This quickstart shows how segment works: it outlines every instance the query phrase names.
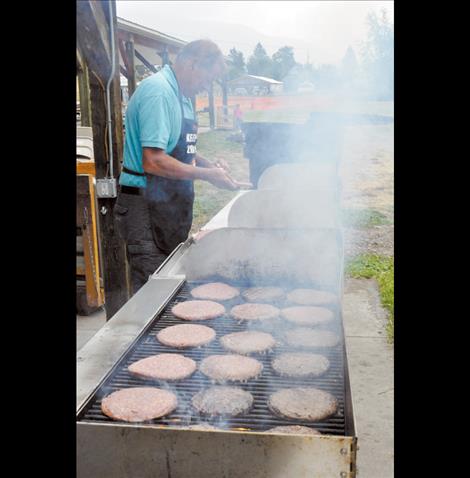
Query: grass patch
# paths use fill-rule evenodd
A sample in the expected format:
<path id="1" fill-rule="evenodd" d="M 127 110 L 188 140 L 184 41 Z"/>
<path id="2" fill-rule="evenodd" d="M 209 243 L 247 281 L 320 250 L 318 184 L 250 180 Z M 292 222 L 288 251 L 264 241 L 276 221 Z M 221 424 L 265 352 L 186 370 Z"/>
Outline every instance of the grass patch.
<path id="1" fill-rule="evenodd" d="M 348 261 L 346 265 L 346 272 L 350 277 L 357 278 L 373 278 L 377 280 L 379 287 L 379 291 L 382 304 L 389 312 L 388 322 L 386 327 L 387 335 L 389 342 L 393 343 L 394 335 L 394 258 L 372 254 L 364 254 L 356 257 Z"/>
<path id="2" fill-rule="evenodd" d="M 207 112 L 199 112 L 197 115 L 198 125 L 201 127 L 209 127 L 210 125 L 210 120 L 209 113 Z"/>
<path id="3" fill-rule="evenodd" d="M 238 155 L 243 159 L 243 144 L 228 140 L 228 136 L 234 133 L 228 130 L 213 130 L 206 133 L 198 134 L 197 150 L 199 154 L 211 160 L 211 156 L 223 157 L 229 163 L 231 159 L 231 155 Z"/>
<path id="4" fill-rule="evenodd" d="M 343 225 L 346 227 L 367 228 L 375 226 L 392 224 L 389 218 L 385 215 L 377 210 L 365 208 L 366 209 L 347 208 L 343 208 L 341 212 L 341 217 Z"/>
<path id="5" fill-rule="evenodd" d="M 249 181 L 249 169 L 248 160 L 243 157 L 243 145 L 227 139 L 234 132 L 221 130 L 214 130 L 209 132 L 198 135 L 197 149 L 199 154 L 211 161 L 218 159 L 224 159 L 229 165 L 232 177 L 237 180 L 242 181 Z M 193 213 L 193 224 L 191 230 L 192 234 L 196 232 L 204 225 L 238 193 L 236 192 L 220 189 L 205 181 L 195 181 L 195 199 Z"/>

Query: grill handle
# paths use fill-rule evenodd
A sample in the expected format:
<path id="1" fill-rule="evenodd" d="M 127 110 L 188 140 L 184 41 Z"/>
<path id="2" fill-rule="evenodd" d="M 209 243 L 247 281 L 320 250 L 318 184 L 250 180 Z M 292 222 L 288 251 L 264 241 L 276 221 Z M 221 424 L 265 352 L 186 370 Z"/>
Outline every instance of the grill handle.
<path id="1" fill-rule="evenodd" d="M 159 273 L 162 268 L 166 265 L 179 250 L 185 243 L 186 242 L 181 242 L 169 255 L 164 261 L 157 269 L 152 275 L 151 277 Z"/>

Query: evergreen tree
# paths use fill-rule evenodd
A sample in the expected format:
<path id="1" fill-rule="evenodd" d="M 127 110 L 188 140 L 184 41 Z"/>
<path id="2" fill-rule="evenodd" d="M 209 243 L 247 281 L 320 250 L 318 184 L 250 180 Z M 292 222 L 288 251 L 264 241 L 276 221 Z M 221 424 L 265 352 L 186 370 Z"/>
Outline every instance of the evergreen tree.
<path id="1" fill-rule="evenodd" d="M 278 80 L 282 80 L 291 70 L 296 64 L 294 57 L 293 48 L 288 46 L 284 46 L 274 53 L 272 57 L 273 64 L 272 73 L 274 79 Z"/>
<path id="2" fill-rule="evenodd" d="M 273 63 L 271 59 L 267 54 L 261 43 L 258 43 L 255 48 L 253 54 L 249 57 L 247 65 L 247 69 L 248 73 L 257 76 L 272 77 Z"/>
<path id="3" fill-rule="evenodd" d="M 244 56 L 242 52 L 232 48 L 229 53 L 227 61 L 228 65 L 228 79 L 230 80 L 235 79 L 241 76 L 246 72 L 246 68 Z"/>
<path id="4" fill-rule="evenodd" d="M 386 10 L 384 8 L 379 16 L 374 12 L 369 13 L 367 18 L 368 30 L 368 34 L 367 41 L 363 44 L 361 54 L 363 62 L 364 72 L 369 84 L 370 92 L 378 99 L 393 99 L 394 71 L 394 37 L 393 26 L 388 19 Z"/>

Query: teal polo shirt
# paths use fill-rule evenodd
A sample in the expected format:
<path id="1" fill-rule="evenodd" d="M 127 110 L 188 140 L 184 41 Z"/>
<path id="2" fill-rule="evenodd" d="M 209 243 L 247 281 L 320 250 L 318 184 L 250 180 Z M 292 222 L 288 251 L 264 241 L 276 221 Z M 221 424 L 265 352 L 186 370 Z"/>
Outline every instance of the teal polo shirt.
<path id="1" fill-rule="evenodd" d="M 175 147 L 180 137 L 182 120 L 180 103 L 178 97 L 178 85 L 175 77 L 170 67 L 166 65 L 159 72 L 143 80 L 132 95 L 127 107 L 125 121 L 125 138 L 123 163 L 125 167 L 133 171 L 143 173 L 142 158 L 142 147 L 154 147 L 163 149 L 166 153 L 170 153 Z M 121 185 L 146 188 L 146 177 L 137 176 L 122 172 L 119 181 Z M 195 116 L 191 101 L 183 95 L 183 113 L 185 118 L 194 120 Z"/>

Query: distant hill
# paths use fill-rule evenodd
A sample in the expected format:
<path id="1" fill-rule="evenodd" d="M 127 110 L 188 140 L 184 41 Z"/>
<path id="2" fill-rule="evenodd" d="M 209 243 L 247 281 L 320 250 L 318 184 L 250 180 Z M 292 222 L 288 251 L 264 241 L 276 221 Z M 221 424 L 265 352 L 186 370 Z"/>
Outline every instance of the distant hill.
<path id="1" fill-rule="evenodd" d="M 195 20 L 194 22 L 180 22 L 177 30 L 167 25 L 158 26 L 156 25 L 150 27 L 187 41 L 203 38 L 208 38 L 216 42 L 225 54 L 228 54 L 229 50 L 234 47 L 238 50 L 242 51 L 246 61 L 252 53 L 257 43 L 260 42 L 266 50 L 269 55 L 271 55 L 280 48 L 287 45 L 294 47 L 294 55 L 297 62 L 302 63 L 306 62 L 308 51 L 310 62 L 316 63 L 331 62 L 325 55 L 325 49 L 320 45 L 312 45 L 303 40 L 280 36 L 269 36 L 259 32 L 252 28 L 242 25 L 237 24 Z"/>

